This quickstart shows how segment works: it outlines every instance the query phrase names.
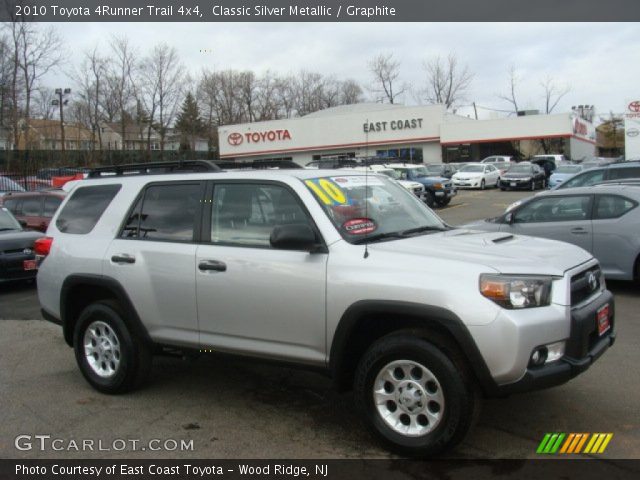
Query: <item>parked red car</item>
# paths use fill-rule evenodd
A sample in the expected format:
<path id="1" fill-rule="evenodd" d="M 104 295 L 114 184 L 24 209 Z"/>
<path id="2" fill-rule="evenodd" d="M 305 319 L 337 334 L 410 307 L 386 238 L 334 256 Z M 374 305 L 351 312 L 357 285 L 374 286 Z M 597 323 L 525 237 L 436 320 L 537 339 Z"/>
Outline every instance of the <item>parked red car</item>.
<path id="1" fill-rule="evenodd" d="M 0 205 L 5 207 L 12 212 L 15 217 L 29 229 L 37 230 L 43 232 L 47 230 L 49 223 L 55 212 L 66 195 L 65 191 L 55 189 L 30 192 L 24 192 L 9 193 L 0 199 Z"/>

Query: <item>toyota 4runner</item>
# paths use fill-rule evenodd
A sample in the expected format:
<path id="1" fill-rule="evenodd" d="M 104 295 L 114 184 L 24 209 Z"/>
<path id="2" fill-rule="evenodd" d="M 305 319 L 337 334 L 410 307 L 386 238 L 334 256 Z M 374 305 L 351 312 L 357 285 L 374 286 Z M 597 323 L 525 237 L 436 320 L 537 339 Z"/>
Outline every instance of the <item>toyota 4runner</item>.
<path id="1" fill-rule="evenodd" d="M 38 277 L 38 293 L 44 318 L 62 325 L 65 340 L 74 350 L 79 369 L 90 384 L 103 393 L 121 393 L 137 387 L 149 370 L 152 354 L 164 348 L 226 352 L 285 361 L 322 369 L 343 389 L 351 388 L 368 426 L 390 449 L 409 455 L 433 455 L 459 443 L 470 428 L 482 396 L 495 396 L 560 385 L 585 370 L 614 342 L 614 303 L 596 260 L 584 250 L 565 243 L 501 233 L 483 233 L 449 227 L 413 195 L 388 177 L 356 172 L 305 170 L 221 171 L 213 164 L 193 161 L 152 168 L 136 166 L 97 170 L 72 189 L 53 219 L 47 233 L 34 247 L 41 261 Z"/>

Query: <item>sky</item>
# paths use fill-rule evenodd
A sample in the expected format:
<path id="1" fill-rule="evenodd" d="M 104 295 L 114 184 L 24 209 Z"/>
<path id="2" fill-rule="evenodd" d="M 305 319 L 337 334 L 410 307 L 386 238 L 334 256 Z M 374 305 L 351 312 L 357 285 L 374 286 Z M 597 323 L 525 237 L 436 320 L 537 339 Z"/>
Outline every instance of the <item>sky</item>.
<path id="1" fill-rule="evenodd" d="M 623 111 L 628 101 L 640 98 L 640 23 L 58 23 L 53 24 L 65 41 L 68 63 L 66 70 L 81 60 L 82 52 L 97 45 L 106 52 L 111 35 L 126 35 L 142 55 L 148 52 L 154 44 L 164 42 L 175 47 L 187 69 L 195 75 L 204 68 L 216 70 L 235 69 L 263 73 L 268 70 L 281 74 L 294 73 L 302 69 L 315 71 L 341 79 L 353 78 L 366 88 L 372 84 L 367 62 L 376 55 L 392 53 L 400 63 L 400 79 L 411 84 L 414 90 L 400 99 L 401 103 L 417 104 L 415 94 L 425 82 L 424 62 L 436 55 L 447 56 L 451 51 L 475 74 L 464 105 L 476 101 L 481 119 L 503 114 L 488 109 L 508 110 L 511 105 L 497 97 L 509 90 L 509 66 L 515 66 L 519 81 L 517 88 L 519 108 L 542 109 L 544 105 L 543 90 L 539 83 L 550 76 L 558 86 L 567 86 L 571 89 L 556 108 L 555 112 L 568 112 L 574 104 L 595 104 L 597 117 Z M 73 79 L 61 71 L 50 74 L 45 83 L 73 87 Z M 456 113 L 471 116 L 473 108 L 461 106 Z"/>

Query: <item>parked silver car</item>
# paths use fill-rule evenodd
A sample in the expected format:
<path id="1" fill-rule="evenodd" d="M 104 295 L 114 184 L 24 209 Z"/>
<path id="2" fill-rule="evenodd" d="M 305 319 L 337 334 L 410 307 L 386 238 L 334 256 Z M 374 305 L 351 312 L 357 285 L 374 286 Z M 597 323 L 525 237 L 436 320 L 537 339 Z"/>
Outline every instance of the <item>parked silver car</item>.
<path id="1" fill-rule="evenodd" d="M 593 254 L 599 261 L 606 277 L 611 279 L 632 280 L 640 278 L 640 210 L 640 186 L 630 183 L 626 184 L 604 185 L 547 191 L 510 206 L 503 215 L 464 226 L 475 230 L 496 231 L 541 237 L 568 242 L 583 248 Z"/>

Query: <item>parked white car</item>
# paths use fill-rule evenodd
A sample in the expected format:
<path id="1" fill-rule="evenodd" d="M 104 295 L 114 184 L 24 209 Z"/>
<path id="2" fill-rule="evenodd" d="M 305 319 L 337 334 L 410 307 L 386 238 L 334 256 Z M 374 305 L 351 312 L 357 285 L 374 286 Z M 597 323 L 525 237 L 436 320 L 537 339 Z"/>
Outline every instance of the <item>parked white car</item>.
<path id="1" fill-rule="evenodd" d="M 484 189 L 490 186 L 497 187 L 500 177 L 500 171 L 494 165 L 490 164 L 477 163 L 466 165 L 453 175 L 452 178 L 453 182 L 456 187 L 466 187 Z"/>
<path id="2" fill-rule="evenodd" d="M 371 166 L 366 166 L 347 168 L 343 168 L 343 170 L 362 172 L 369 172 L 375 174 L 382 174 L 395 180 L 405 188 L 416 195 L 419 199 L 424 200 L 426 190 L 423 184 L 409 180 L 403 180 L 398 172 L 392 168 L 382 165 L 369 165 Z"/>
<path id="3" fill-rule="evenodd" d="M 490 156 L 485 158 L 479 163 L 508 163 L 513 161 L 512 157 L 510 156 Z"/>

